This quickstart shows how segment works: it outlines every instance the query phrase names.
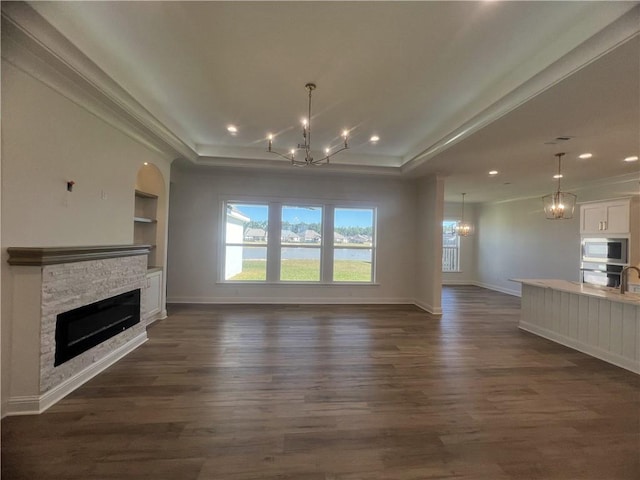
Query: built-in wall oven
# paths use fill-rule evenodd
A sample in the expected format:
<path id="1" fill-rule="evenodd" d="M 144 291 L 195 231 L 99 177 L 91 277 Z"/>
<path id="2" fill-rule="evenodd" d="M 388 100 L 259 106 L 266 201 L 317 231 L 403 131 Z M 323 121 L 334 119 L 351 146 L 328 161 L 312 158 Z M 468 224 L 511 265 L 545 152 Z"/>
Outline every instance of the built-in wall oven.
<path id="1" fill-rule="evenodd" d="M 628 238 L 583 238 L 581 244 L 582 261 L 581 262 L 581 279 L 583 283 L 616 288 L 620 286 L 622 269 L 628 265 Z"/>
<path id="2" fill-rule="evenodd" d="M 594 262 L 582 262 L 581 275 L 582 282 L 594 285 L 617 288 L 620 286 L 621 278 L 621 272 L 625 265 L 618 265 Z"/>
<path id="3" fill-rule="evenodd" d="M 628 238 L 582 238 L 582 261 L 593 262 L 602 262 L 626 265 L 628 262 Z"/>

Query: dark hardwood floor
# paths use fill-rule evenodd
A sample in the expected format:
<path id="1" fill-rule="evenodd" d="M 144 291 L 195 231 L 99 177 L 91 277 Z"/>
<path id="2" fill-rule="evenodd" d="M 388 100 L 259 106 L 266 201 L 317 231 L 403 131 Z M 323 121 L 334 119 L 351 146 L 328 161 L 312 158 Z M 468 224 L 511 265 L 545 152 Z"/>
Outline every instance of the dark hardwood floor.
<path id="1" fill-rule="evenodd" d="M 445 287 L 443 294 L 444 315 L 439 320 L 412 306 L 173 306 L 167 319 L 154 324 L 147 343 L 41 415 L 5 418 L 2 422 L 2 479 L 74 479 L 285 480 L 549 479 L 640 480 L 640 376 L 518 330 L 519 298 L 474 287 Z"/>

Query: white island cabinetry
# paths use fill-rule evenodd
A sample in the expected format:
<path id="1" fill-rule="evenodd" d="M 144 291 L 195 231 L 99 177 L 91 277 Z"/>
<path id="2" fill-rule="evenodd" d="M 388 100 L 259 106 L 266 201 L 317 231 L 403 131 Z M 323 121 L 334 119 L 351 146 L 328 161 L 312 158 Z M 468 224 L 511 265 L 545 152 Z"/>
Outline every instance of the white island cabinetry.
<path id="1" fill-rule="evenodd" d="M 522 291 L 520 328 L 570 347 L 631 371 L 640 374 L 640 295 L 629 293 L 623 295 L 613 289 L 598 288 L 562 280 L 539 280 L 517 279 L 522 285 Z"/>

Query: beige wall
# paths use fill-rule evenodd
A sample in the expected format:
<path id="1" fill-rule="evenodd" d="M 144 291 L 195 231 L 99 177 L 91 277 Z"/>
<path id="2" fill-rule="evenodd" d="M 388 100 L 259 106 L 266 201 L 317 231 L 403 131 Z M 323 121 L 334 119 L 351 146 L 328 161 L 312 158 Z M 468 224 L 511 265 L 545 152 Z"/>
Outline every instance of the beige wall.
<path id="1" fill-rule="evenodd" d="M 5 203 L 2 217 L 4 246 L 56 246 L 131 243 L 133 231 L 132 214 L 137 170 L 145 160 L 162 166 L 165 160 L 50 89 L 7 63 L 2 62 L 2 163 L 3 173 L 2 196 Z M 76 181 L 72 192 L 67 192 L 65 183 L 69 180 Z"/>
<path id="2" fill-rule="evenodd" d="M 181 302 L 379 302 L 384 303 L 413 302 L 415 290 L 416 247 L 415 232 L 419 215 L 416 209 L 416 183 L 392 179 L 334 176 L 323 173 L 321 169 L 290 169 L 286 173 L 233 171 L 218 169 L 190 169 L 173 165 L 169 228 L 168 282 L 168 302 Z M 361 202 L 378 208 L 377 271 L 377 285 L 336 286 L 264 284 L 260 285 L 223 284 L 219 282 L 219 251 L 222 200 L 235 198 L 241 194 L 284 201 L 315 200 L 326 202 Z"/>
<path id="3" fill-rule="evenodd" d="M 12 246 L 60 246 L 133 243 L 133 224 L 134 192 L 137 171 L 145 160 L 157 165 L 169 184 L 170 162 L 108 124 L 48 86 L 2 60 L 2 252 L 2 387 L 3 407 L 7 396 L 8 380 L 5 367 L 11 359 L 11 324 L 16 320 L 11 316 L 13 293 L 10 268 L 6 262 L 6 248 Z M 76 181 L 72 192 L 66 192 L 67 180 Z"/>

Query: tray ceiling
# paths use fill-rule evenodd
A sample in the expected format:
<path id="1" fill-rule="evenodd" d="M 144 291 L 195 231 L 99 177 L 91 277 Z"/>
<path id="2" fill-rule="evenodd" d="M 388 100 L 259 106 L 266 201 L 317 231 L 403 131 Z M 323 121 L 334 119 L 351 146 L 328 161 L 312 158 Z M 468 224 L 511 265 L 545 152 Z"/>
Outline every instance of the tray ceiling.
<path id="1" fill-rule="evenodd" d="M 333 170 L 412 176 L 435 173 L 447 176 L 447 195 L 457 196 L 461 190 L 478 193 L 471 201 L 491 201 L 507 196 L 537 194 L 550 188 L 549 174 L 558 148 L 568 152 L 566 169 L 569 183 L 584 184 L 605 176 L 627 175 L 638 171 L 638 164 L 622 163 L 619 157 L 638 153 L 640 48 L 636 30 L 627 26 L 638 18 L 637 2 L 31 2 L 36 11 L 193 152 L 196 164 L 262 168 L 283 165 L 266 152 L 266 134 L 276 133 L 274 144 L 285 151 L 301 141 L 299 121 L 306 113 L 306 82 L 314 82 L 313 146 L 318 149 L 337 144 L 342 128 L 351 129 L 351 149 L 335 157 Z M 590 163 L 570 164 L 582 150 L 595 153 Z M 562 146 L 547 144 L 558 136 L 574 137 Z M 487 178 L 487 171 L 494 168 L 501 172 L 496 178 Z M 240 130 L 233 136 L 226 130 L 230 123 Z M 375 145 L 368 141 L 373 134 L 381 138 Z M 495 189 L 497 181 L 514 187 Z"/>

